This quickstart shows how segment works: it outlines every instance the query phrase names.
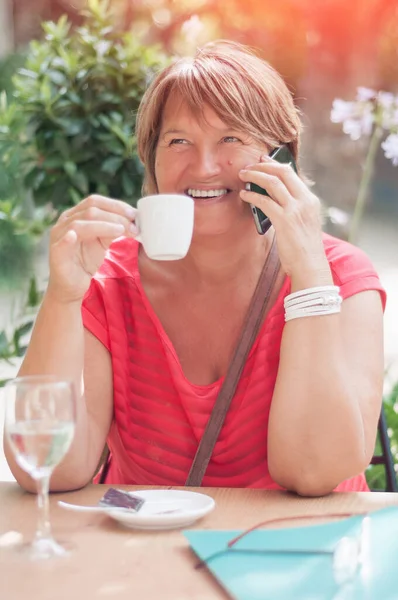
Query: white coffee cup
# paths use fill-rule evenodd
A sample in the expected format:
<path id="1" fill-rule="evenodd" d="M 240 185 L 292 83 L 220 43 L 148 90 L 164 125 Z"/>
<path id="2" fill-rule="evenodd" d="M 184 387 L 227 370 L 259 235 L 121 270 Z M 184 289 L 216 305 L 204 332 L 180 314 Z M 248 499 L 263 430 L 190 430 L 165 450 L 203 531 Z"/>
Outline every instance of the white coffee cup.
<path id="1" fill-rule="evenodd" d="M 141 242 L 148 257 L 154 260 L 176 260 L 186 257 L 192 238 L 194 221 L 194 202 L 191 197 L 177 194 L 159 194 L 143 197 L 137 203 L 138 210 L 135 221 L 138 228 L 138 235 L 136 239 Z"/>

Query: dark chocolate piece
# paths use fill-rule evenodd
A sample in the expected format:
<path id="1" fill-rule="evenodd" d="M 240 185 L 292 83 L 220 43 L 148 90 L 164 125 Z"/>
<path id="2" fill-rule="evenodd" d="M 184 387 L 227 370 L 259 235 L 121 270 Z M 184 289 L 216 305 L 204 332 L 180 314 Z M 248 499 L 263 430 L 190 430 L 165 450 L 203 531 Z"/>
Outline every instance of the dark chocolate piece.
<path id="1" fill-rule="evenodd" d="M 145 500 L 138 496 L 134 496 L 133 494 L 120 490 L 114 488 L 110 488 L 104 495 L 100 500 L 98 504 L 99 506 L 108 507 L 121 508 L 138 512 L 144 504 Z"/>

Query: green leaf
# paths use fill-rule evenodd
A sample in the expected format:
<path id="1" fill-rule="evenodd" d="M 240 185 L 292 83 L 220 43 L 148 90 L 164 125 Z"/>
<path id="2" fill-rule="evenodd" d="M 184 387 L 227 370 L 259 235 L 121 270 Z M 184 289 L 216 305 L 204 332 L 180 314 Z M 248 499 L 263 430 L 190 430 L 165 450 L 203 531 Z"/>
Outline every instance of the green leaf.
<path id="1" fill-rule="evenodd" d="M 0 355 L 2 356 L 9 352 L 9 343 L 5 331 L 1 331 L 0 334 Z"/>
<path id="2" fill-rule="evenodd" d="M 25 355 L 27 348 L 27 346 L 26 345 L 20 346 L 22 345 L 19 345 L 16 351 L 17 358 L 18 357 L 23 357 Z"/>
<path id="3" fill-rule="evenodd" d="M 84 196 L 88 194 L 89 190 L 89 185 L 87 177 L 83 170 L 76 172 L 72 179 L 73 184 Z"/>
<path id="4" fill-rule="evenodd" d="M 68 190 L 68 193 L 73 205 L 77 205 L 82 199 L 81 195 L 72 187 L 71 186 Z"/>
<path id="5" fill-rule="evenodd" d="M 64 162 L 63 157 L 59 156 L 47 156 L 41 165 L 43 169 L 50 169 L 50 170 L 63 168 L 64 166 Z"/>
<path id="6" fill-rule="evenodd" d="M 79 106 L 81 106 L 85 103 L 83 103 L 83 99 L 75 92 L 73 90 L 69 90 L 67 96 L 70 101 L 75 104 Z"/>
<path id="7" fill-rule="evenodd" d="M 64 169 L 68 176 L 73 180 L 74 176 L 76 175 L 77 169 L 77 168 L 76 164 L 70 161 L 66 161 L 64 164 Z"/>
<path id="8" fill-rule="evenodd" d="M 119 124 L 123 123 L 123 115 L 118 112 L 114 111 L 113 111 L 109 113 L 109 117 L 114 121 Z"/>
<path id="9" fill-rule="evenodd" d="M 54 147 L 62 156 L 65 160 L 69 155 L 69 145 L 65 138 L 60 136 L 56 136 L 54 139 Z"/>
<path id="10" fill-rule="evenodd" d="M 123 158 L 119 156 L 112 156 L 108 158 L 102 163 L 101 170 L 101 171 L 107 173 L 111 175 L 115 175 L 115 174 L 122 165 L 123 163 Z"/>
<path id="11" fill-rule="evenodd" d="M 14 347 L 14 352 L 16 356 L 20 356 L 20 337 L 17 331 L 15 330 L 12 338 Z"/>
<path id="12" fill-rule="evenodd" d="M 57 23 L 51 22 L 46 22 L 42 24 L 43 29 L 46 34 L 46 39 L 50 41 L 61 42 L 65 39 L 68 34 L 70 27 L 70 22 L 69 24 L 66 15 L 62 15 Z"/>
<path id="13" fill-rule="evenodd" d="M 77 135 L 81 133 L 84 126 L 83 122 L 81 120 L 73 119 L 68 119 L 64 117 L 62 118 L 57 118 L 56 121 L 63 129 L 67 135 L 72 136 Z"/>
<path id="14" fill-rule="evenodd" d="M 51 99 L 52 94 L 51 90 L 51 86 L 49 81 L 47 77 L 43 79 L 43 80 L 40 87 L 40 93 L 41 97 L 45 104 L 47 104 Z"/>
<path id="15" fill-rule="evenodd" d="M 46 179 L 46 174 L 45 170 L 37 168 L 33 171 L 25 178 L 24 183 L 27 189 L 37 190 Z"/>
<path id="16" fill-rule="evenodd" d="M 29 307 L 35 307 L 39 304 L 41 297 L 38 290 L 37 286 L 37 282 L 35 277 L 31 277 L 30 280 L 29 288 L 28 292 L 27 305 Z"/>
<path id="17" fill-rule="evenodd" d="M 122 175 L 122 184 L 124 193 L 123 196 L 125 199 L 129 199 L 132 197 L 135 190 L 135 187 L 131 177 L 129 175 L 126 171 L 127 170 L 123 170 Z"/>
<path id="18" fill-rule="evenodd" d="M 22 77 L 26 77 L 32 79 L 32 80 L 36 80 L 38 76 L 39 75 L 35 72 L 31 70 L 24 68 L 20 68 L 19 70 L 18 68 L 17 74 Z"/>
<path id="19" fill-rule="evenodd" d="M 55 84 L 59 86 L 65 85 L 67 82 L 65 75 L 59 71 L 53 70 L 47 70 L 47 75 L 50 81 Z"/>
<path id="20" fill-rule="evenodd" d="M 31 321 L 24 324 L 17 328 L 15 332 L 18 336 L 19 339 L 23 337 L 25 335 L 29 333 L 32 329 L 34 323 L 32 322 L 34 321 Z"/>
<path id="21" fill-rule="evenodd" d="M 97 187 L 96 193 L 97 193 L 104 196 L 109 196 L 109 187 L 104 183 L 100 182 Z"/>
<path id="22" fill-rule="evenodd" d="M 99 114 L 98 117 L 98 119 L 100 122 L 106 129 L 110 129 L 112 125 L 112 124 L 108 116 L 104 114 Z"/>
<path id="23" fill-rule="evenodd" d="M 106 143 L 106 150 L 107 148 L 109 154 L 111 153 L 115 154 L 119 156 L 124 156 L 125 150 L 125 148 L 121 145 L 119 141 L 113 138 L 114 139 L 108 139 Z"/>

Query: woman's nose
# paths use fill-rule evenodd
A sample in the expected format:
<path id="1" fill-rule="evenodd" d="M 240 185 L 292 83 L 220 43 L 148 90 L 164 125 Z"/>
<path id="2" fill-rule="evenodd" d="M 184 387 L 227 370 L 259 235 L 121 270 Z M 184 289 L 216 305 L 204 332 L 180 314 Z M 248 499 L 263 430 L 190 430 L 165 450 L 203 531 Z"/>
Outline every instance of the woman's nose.
<path id="1" fill-rule="evenodd" d="M 221 170 L 221 166 L 218 154 L 217 152 L 208 150 L 197 151 L 196 159 L 193 164 L 193 168 L 196 178 L 203 180 L 209 179 L 219 174 Z"/>

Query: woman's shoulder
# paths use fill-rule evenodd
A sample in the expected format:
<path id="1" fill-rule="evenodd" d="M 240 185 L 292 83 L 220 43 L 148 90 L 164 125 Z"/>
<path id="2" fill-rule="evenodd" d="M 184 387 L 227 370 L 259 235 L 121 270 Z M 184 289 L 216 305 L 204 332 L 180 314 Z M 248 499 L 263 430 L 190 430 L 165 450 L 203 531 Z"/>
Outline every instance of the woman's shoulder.
<path id="1" fill-rule="evenodd" d="M 138 269 L 138 248 L 139 244 L 135 239 L 124 237 L 122 237 L 115 240 L 111 245 L 107 251 L 103 262 L 95 276 L 96 279 L 103 279 L 129 277 L 135 277 Z"/>

